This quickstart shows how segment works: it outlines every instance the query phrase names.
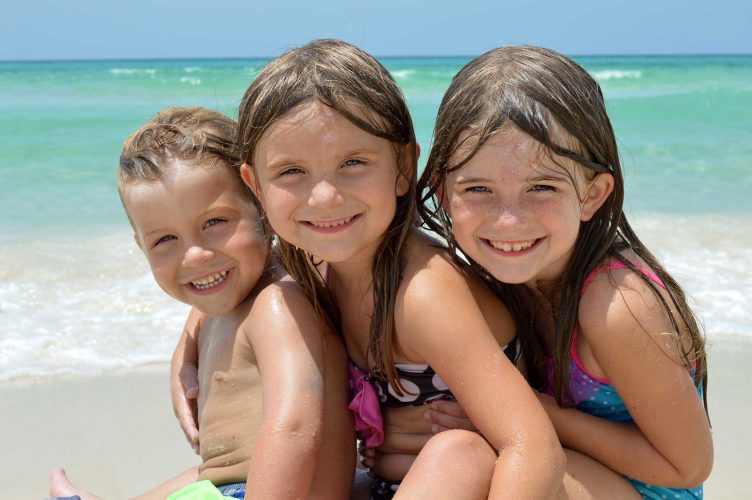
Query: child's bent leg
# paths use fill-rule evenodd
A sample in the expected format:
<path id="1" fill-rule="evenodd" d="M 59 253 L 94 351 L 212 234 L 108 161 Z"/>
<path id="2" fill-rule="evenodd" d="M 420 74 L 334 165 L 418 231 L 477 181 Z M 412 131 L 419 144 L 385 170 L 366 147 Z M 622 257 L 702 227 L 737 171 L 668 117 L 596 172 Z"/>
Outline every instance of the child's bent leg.
<path id="1" fill-rule="evenodd" d="M 53 468 L 50 475 L 49 494 L 51 498 L 78 496 L 83 500 L 100 500 L 100 498 L 73 485 L 68 478 L 65 472 L 62 468 Z"/>
<path id="2" fill-rule="evenodd" d="M 461 430 L 449 430 L 433 436 L 423 448 L 399 487 L 395 499 L 403 498 L 410 499 L 487 499 L 497 456 L 491 446 L 477 433 Z"/>
<path id="3" fill-rule="evenodd" d="M 192 467 L 171 478 L 148 492 L 133 498 L 133 500 L 162 500 L 166 498 L 171 494 L 176 492 L 198 480 L 198 467 Z"/>
<path id="4" fill-rule="evenodd" d="M 567 460 L 567 470 L 562 482 L 562 486 L 558 493 L 557 500 L 588 500 L 606 498 L 610 500 L 629 500 L 642 498 L 632 486 L 624 477 L 600 463 L 580 453 L 565 448 L 565 453 Z"/>
<path id="5" fill-rule="evenodd" d="M 162 500 L 171 494 L 178 491 L 183 488 L 196 481 L 198 477 L 198 467 L 193 467 L 184 471 L 178 475 L 168 480 L 145 494 L 134 497 L 134 500 Z M 100 500 L 100 497 L 97 496 L 73 485 L 68 478 L 64 470 L 59 468 L 56 468 L 51 471 L 49 493 L 52 498 L 61 497 L 68 497 L 76 495 L 83 500 Z"/>

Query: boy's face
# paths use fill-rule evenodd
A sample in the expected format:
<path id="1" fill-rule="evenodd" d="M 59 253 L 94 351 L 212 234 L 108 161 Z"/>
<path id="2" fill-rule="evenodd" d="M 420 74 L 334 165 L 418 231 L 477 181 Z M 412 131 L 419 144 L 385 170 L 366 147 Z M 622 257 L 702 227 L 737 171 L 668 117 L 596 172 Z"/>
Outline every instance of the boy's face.
<path id="1" fill-rule="evenodd" d="M 205 168 L 177 161 L 160 181 L 151 183 L 133 183 L 123 188 L 123 201 L 135 231 L 135 240 L 146 256 L 156 281 L 164 291 L 174 298 L 195 307 L 206 314 L 214 316 L 229 313 L 247 297 L 264 272 L 267 254 L 267 249 L 258 220 L 258 211 L 248 199 L 242 195 L 231 172 L 220 166 Z"/>

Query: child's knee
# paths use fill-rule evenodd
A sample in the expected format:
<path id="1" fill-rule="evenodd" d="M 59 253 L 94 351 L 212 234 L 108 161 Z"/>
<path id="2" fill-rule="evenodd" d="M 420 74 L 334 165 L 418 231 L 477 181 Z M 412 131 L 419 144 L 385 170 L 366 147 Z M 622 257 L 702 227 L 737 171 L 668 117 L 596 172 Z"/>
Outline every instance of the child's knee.
<path id="1" fill-rule="evenodd" d="M 458 429 L 454 429 L 439 433 L 431 438 L 427 443 L 425 448 L 434 454 L 456 461 L 459 457 L 476 462 L 490 462 L 492 465 L 496 458 L 496 454 L 491 446 L 482 436 L 475 432 Z"/>

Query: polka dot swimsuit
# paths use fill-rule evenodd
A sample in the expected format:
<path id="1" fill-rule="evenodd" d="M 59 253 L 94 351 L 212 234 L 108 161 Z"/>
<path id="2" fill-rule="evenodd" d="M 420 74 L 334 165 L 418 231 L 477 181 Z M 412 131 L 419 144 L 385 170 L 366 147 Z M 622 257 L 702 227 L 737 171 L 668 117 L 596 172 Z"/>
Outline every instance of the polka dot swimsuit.
<path id="1" fill-rule="evenodd" d="M 569 359 L 569 390 L 573 399 L 573 403 L 577 409 L 585 413 L 612 421 L 621 422 L 632 422 L 633 420 L 622 399 L 608 380 L 595 377 L 586 371 L 576 351 L 576 345 L 578 329 L 575 329 Z M 658 500 L 669 499 L 694 499 L 703 498 L 703 486 L 691 489 L 673 489 L 651 485 L 626 477 L 644 499 Z M 609 270 L 628 268 L 624 262 L 615 262 L 596 269 L 588 275 L 580 292 L 581 297 L 588 285 L 599 273 Z M 554 372 L 553 359 L 549 358 L 546 362 L 548 387 L 546 393 L 553 396 L 553 388 Z M 639 271 L 659 286 L 664 287 L 662 282 L 652 271 L 638 267 Z"/>
<path id="2" fill-rule="evenodd" d="M 368 377 L 377 392 L 382 406 L 389 407 L 415 406 L 426 404 L 438 399 L 456 400 L 444 382 L 428 364 L 410 364 L 396 363 L 395 368 L 403 389 L 403 395 L 399 395 L 393 386 L 383 377 Z M 501 348 L 512 362 L 516 361 L 519 356 L 519 343 L 516 339 Z"/>

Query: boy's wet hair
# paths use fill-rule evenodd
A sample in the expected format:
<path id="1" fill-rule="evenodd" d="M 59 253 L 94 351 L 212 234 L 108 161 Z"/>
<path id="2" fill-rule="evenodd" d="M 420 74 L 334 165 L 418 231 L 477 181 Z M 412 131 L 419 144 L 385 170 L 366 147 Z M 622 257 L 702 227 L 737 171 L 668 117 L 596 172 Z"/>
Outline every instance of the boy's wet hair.
<path id="1" fill-rule="evenodd" d="M 225 168 L 230 171 L 238 189 L 257 205 L 255 198 L 250 190 L 243 182 L 239 174 L 240 161 L 235 146 L 237 123 L 223 114 L 209 109 L 199 107 L 193 108 L 168 107 L 149 120 L 125 140 L 120 158 L 118 172 L 118 189 L 122 198 L 124 188 L 130 184 L 140 182 L 156 182 L 163 178 L 165 172 L 172 168 L 176 161 L 186 162 L 191 165 L 213 168 Z"/>
<path id="2" fill-rule="evenodd" d="M 392 142 L 400 174 L 410 181 L 407 193 L 398 198 L 395 216 L 375 256 L 372 268 L 373 280 L 374 313 L 370 329 L 369 355 L 378 370 L 399 387 L 393 362 L 394 338 L 394 304 L 404 262 L 405 243 L 412 229 L 416 208 L 417 146 L 412 122 L 403 94 L 390 74 L 375 58 L 347 42 L 323 39 L 314 41 L 285 53 L 266 66 L 248 88 L 240 104 L 238 144 L 241 159 L 253 168 L 255 151 L 262 136 L 276 121 L 288 113 L 311 103 L 320 103 L 336 111 L 362 130 Z M 287 270 L 303 287 L 320 316 L 331 329 L 339 330 L 339 313 L 334 299 L 328 289 L 313 257 L 283 241 L 279 241 L 279 253 Z"/>
<path id="3" fill-rule="evenodd" d="M 559 282 L 552 284 L 557 301 L 556 342 L 553 353 L 556 368 L 554 392 L 560 405 L 564 398 L 568 376 L 568 359 L 577 322 L 579 294 L 586 276 L 606 259 L 611 258 L 624 262 L 652 289 L 671 321 L 686 367 L 696 366 L 696 381 L 706 384 L 706 365 L 704 339 L 682 289 L 637 237 L 623 214 L 624 184 L 617 144 L 600 86 L 586 70 L 570 59 L 549 49 L 527 46 L 510 46 L 494 49 L 471 61 L 453 79 L 441 103 L 435 127 L 432 149 L 418 187 L 421 198 L 419 210 L 425 223 L 444 237 L 455 251 L 457 246 L 452 234 L 451 218 L 441 204 L 448 174 L 466 164 L 494 133 L 513 126 L 538 142 L 549 157 L 560 166 L 564 157 L 577 162 L 589 181 L 599 173 L 608 173 L 614 177 L 613 192 L 590 220 L 582 223 L 571 257 Z M 535 338 L 522 336 L 534 384 L 541 385 L 544 379 L 544 349 Z M 665 284 L 670 297 L 670 304 L 665 300 L 654 283 L 620 254 L 626 249 L 632 249 Z M 497 288 L 505 288 L 480 266 L 473 263 L 488 283 Z M 688 331 L 692 345 L 684 346 L 680 341 L 679 331 Z M 469 151 L 460 158 L 459 151 Z"/>

